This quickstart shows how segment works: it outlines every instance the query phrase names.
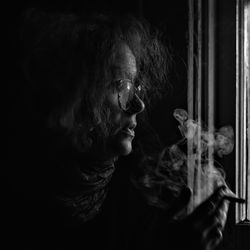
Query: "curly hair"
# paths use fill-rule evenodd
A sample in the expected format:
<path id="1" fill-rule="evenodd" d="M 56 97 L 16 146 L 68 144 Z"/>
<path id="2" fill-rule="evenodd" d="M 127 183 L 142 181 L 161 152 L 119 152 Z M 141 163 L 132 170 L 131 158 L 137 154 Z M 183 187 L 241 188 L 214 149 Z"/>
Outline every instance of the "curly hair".
<path id="1" fill-rule="evenodd" d="M 106 15 L 78 15 L 70 13 L 46 12 L 34 9 L 26 11 L 23 19 L 21 33 L 21 65 L 27 88 L 33 103 L 34 115 L 48 127 L 56 130 L 61 129 L 69 135 L 74 145 L 81 151 L 85 151 L 91 146 L 93 133 L 98 134 L 100 138 L 107 136 L 109 129 L 109 112 L 104 107 L 104 98 L 111 80 L 111 66 L 112 60 L 119 44 L 124 43 L 130 48 L 136 59 L 138 73 L 137 77 L 143 84 L 146 107 L 149 107 L 152 101 L 161 95 L 162 89 L 166 86 L 168 69 L 171 56 L 161 39 L 161 34 L 146 21 L 137 19 L 128 15 L 121 17 Z"/>

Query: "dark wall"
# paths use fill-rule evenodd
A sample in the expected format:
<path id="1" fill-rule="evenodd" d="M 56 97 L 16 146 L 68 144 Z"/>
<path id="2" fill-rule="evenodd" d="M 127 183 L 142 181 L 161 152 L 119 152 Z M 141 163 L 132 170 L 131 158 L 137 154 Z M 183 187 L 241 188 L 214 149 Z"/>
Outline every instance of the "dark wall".
<path id="1" fill-rule="evenodd" d="M 157 26 L 163 32 L 166 37 L 166 46 L 168 46 L 172 55 L 172 60 L 171 69 L 169 73 L 169 81 L 170 87 L 165 98 L 157 104 L 153 110 L 151 117 L 151 123 L 160 135 L 162 140 L 165 145 L 170 145 L 180 139 L 181 135 L 177 127 L 178 123 L 173 117 L 173 112 L 175 108 L 187 109 L 187 58 L 188 36 L 188 2 L 186 1 L 178 2 L 180 1 L 170 1 L 167 5 L 162 1 L 155 5 L 152 1 L 145 1 L 143 14 L 149 21 Z"/>

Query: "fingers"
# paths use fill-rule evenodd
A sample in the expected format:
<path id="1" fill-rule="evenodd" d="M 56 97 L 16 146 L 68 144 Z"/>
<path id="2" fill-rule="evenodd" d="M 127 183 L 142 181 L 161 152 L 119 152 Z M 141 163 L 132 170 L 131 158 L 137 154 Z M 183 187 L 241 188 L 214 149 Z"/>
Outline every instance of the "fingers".
<path id="1" fill-rule="evenodd" d="M 204 235 L 209 235 L 204 238 L 208 237 L 208 241 L 212 241 L 215 240 L 215 243 L 219 241 L 218 239 L 220 235 L 221 235 L 226 223 L 228 209 L 229 205 L 229 201 L 224 199 L 225 192 L 226 188 L 225 186 L 221 186 L 203 203 L 195 210 L 192 216 L 193 223 L 195 224 L 197 229 L 198 229 L 202 232 L 204 232 Z"/>
<path id="2" fill-rule="evenodd" d="M 227 191 L 227 186 L 221 186 L 204 202 L 198 207 L 196 209 L 186 220 L 186 222 L 189 226 L 191 232 L 195 232 L 197 236 L 200 240 L 198 241 L 204 246 L 209 247 L 203 249 L 212 249 L 221 242 L 223 236 L 222 233 L 226 224 L 228 208 L 229 208 L 229 200 L 225 197 L 227 194 L 226 189 Z M 212 246 L 210 247 L 207 246 Z"/>
<path id="3" fill-rule="evenodd" d="M 213 249 L 222 241 L 223 237 L 223 232 L 226 220 L 226 214 L 225 212 L 221 212 L 219 213 L 213 213 L 215 214 L 209 216 L 205 223 L 202 225 L 200 225 L 200 232 L 204 232 L 202 233 L 203 237 L 203 245 L 206 245 L 208 248 L 205 249 Z M 226 205 L 225 208 L 226 210 Z"/>
<path id="4" fill-rule="evenodd" d="M 225 193 L 223 192 L 226 190 L 226 186 L 221 186 L 205 201 L 198 207 L 196 209 L 193 213 L 193 217 L 195 217 L 200 218 L 208 215 L 209 214 L 213 213 L 221 200 L 222 200 Z"/>
<path id="5" fill-rule="evenodd" d="M 214 209 L 205 219 L 200 221 L 200 225 L 203 231 L 204 230 L 210 230 L 215 227 L 218 227 L 223 230 L 225 226 L 227 218 L 227 214 L 229 206 L 229 201 L 222 199 L 219 203 Z"/>
<path id="6" fill-rule="evenodd" d="M 221 199 L 219 203 L 216 208 L 215 208 L 213 213 L 210 214 L 204 222 L 204 224 L 200 223 L 200 230 L 204 232 L 204 242 L 207 242 L 210 246 L 212 250 L 216 246 L 222 241 L 223 237 L 223 230 L 224 230 L 227 218 L 227 214 L 229 206 L 229 201 L 222 199 Z"/>
<path id="7" fill-rule="evenodd" d="M 215 210 L 213 216 L 217 217 L 220 223 L 222 228 L 224 228 L 226 223 L 228 210 L 229 208 L 229 201 L 227 200 L 222 199 Z"/>
<path id="8" fill-rule="evenodd" d="M 221 200 L 220 204 L 217 207 L 214 213 L 209 216 L 211 219 L 212 222 L 209 227 L 209 225 L 207 225 L 207 240 L 210 241 L 213 246 L 213 247 L 219 244 L 221 241 L 223 237 L 223 233 L 222 233 L 225 227 L 226 222 L 227 218 L 227 214 L 229 206 L 229 201 L 225 200 Z"/>
<path id="9" fill-rule="evenodd" d="M 206 241 L 211 243 L 210 244 L 210 245 L 212 249 L 216 246 L 222 241 L 223 237 L 222 230 L 220 228 L 216 227 L 214 228 L 208 232 Z"/>

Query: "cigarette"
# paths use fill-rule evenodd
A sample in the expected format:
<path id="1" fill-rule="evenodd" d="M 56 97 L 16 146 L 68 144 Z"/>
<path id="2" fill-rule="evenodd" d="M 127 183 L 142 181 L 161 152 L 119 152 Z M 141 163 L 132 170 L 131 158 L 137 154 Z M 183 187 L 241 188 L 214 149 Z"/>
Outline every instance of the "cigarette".
<path id="1" fill-rule="evenodd" d="M 225 199 L 229 200 L 230 202 L 245 203 L 245 199 L 237 197 L 238 196 L 225 195 L 224 198 Z"/>
<path id="2" fill-rule="evenodd" d="M 230 201 L 230 202 L 245 203 L 245 199 L 239 197 L 235 194 L 229 189 L 225 192 L 224 199 L 226 199 Z"/>

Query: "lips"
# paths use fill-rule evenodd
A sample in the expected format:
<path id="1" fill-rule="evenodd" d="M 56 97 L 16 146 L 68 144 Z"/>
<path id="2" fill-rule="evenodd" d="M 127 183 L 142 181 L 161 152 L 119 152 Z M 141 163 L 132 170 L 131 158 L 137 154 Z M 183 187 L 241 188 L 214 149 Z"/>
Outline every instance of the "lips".
<path id="1" fill-rule="evenodd" d="M 134 136 L 135 138 L 135 131 L 133 129 L 127 128 L 122 130 L 121 129 L 121 133 L 125 134 L 133 138 Z"/>

